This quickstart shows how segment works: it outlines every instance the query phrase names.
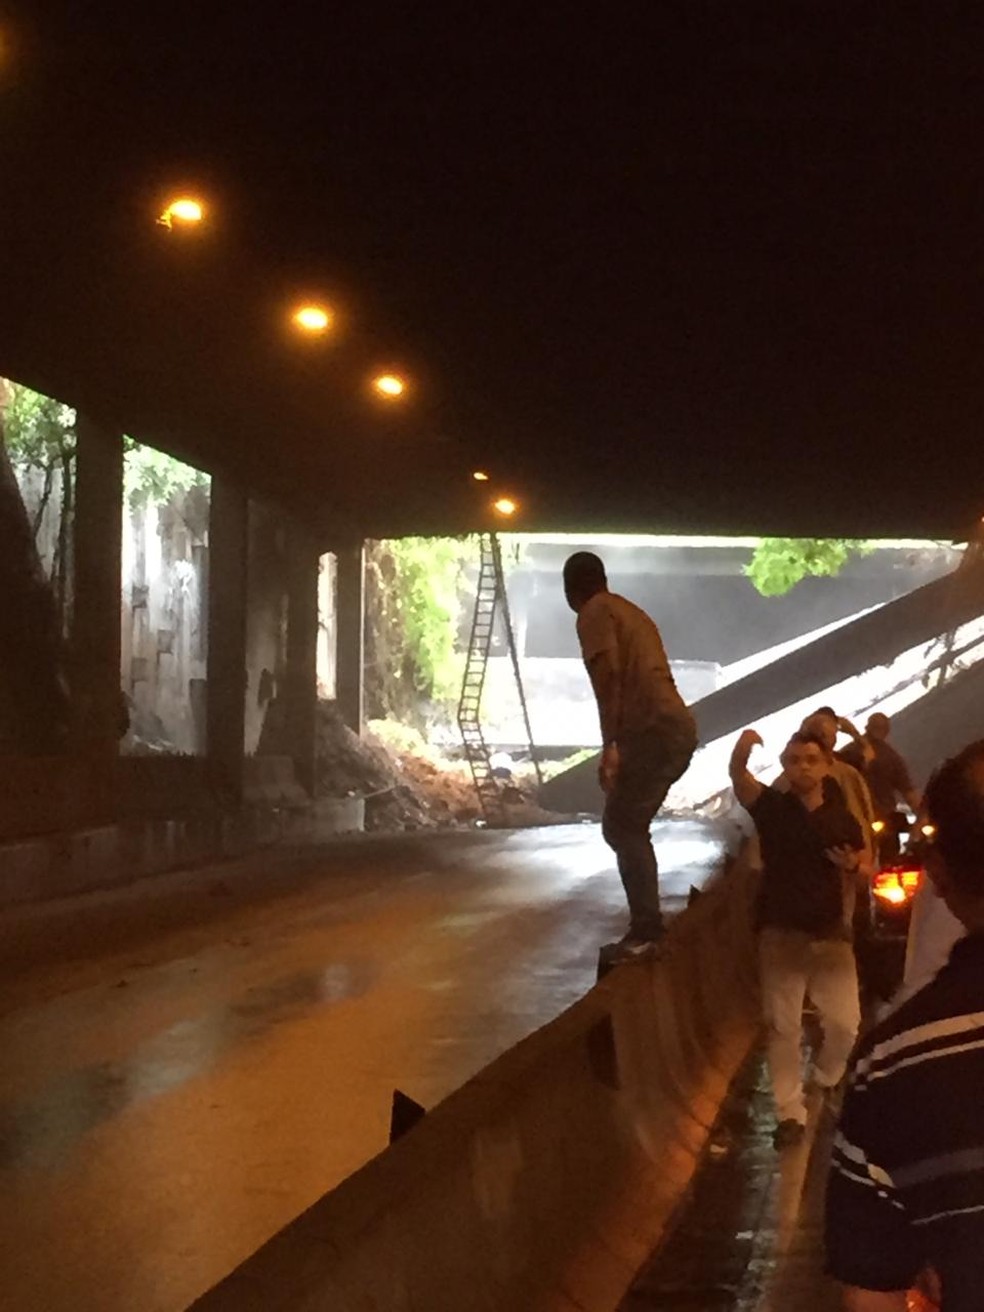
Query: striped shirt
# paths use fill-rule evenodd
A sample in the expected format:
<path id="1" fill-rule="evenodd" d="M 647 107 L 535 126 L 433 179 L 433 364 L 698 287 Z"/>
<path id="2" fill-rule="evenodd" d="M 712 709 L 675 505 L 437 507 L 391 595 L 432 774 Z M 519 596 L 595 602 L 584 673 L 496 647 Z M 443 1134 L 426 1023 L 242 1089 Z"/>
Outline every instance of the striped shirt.
<path id="1" fill-rule="evenodd" d="M 859 1047 L 834 1146 L 827 1196 L 826 1225 L 828 1271 L 844 1283 L 868 1290 L 896 1290 L 909 1287 L 925 1264 L 934 1267 L 942 1280 L 944 1312 L 979 1312 L 984 1306 L 984 933 L 957 942 L 947 963 L 934 980 L 868 1034 Z"/>

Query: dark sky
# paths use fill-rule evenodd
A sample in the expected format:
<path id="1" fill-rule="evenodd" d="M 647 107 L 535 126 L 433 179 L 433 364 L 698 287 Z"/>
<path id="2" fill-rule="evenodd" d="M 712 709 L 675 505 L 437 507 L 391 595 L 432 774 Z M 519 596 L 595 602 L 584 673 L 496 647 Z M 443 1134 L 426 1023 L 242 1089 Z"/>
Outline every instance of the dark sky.
<path id="1" fill-rule="evenodd" d="M 42 5 L 43 17 L 12 21 L 5 100 L 0 265 L 12 311 L 0 329 L 0 358 L 160 433 L 236 431 L 244 470 L 254 477 L 264 434 L 276 428 L 285 463 L 314 491 L 383 513 L 458 504 L 468 467 L 490 464 L 544 523 L 855 533 L 959 532 L 984 506 L 982 428 L 982 25 L 979 5 L 736 3 L 480 6 L 431 3 L 286 7 Z M 323 287 L 348 310 L 350 327 L 328 364 L 300 358 L 272 329 L 280 297 Z M 145 215 L 157 192 L 182 179 L 216 198 L 216 227 L 195 253 L 164 251 Z M 412 414 L 382 422 L 351 385 L 376 358 L 404 363 L 420 382 Z M 377 458 L 399 445 L 396 482 L 378 486 Z"/>

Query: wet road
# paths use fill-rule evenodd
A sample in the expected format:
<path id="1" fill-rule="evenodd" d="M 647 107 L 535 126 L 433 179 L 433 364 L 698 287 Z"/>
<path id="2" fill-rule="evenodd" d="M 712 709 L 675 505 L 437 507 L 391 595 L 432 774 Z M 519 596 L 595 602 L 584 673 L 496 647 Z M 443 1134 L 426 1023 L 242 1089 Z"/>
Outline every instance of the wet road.
<path id="1" fill-rule="evenodd" d="M 87 1312 L 173 1312 L 180 1310 L 309 1204 L 386 1145 L 391 1094 L 395 1086 L 430 1107 L 504 1050 L 578 998 L 594 982 L 598 945 L 619 935 L 625 924 L 623 896 L 597 827 L 574 827 L 520 832 L 413 837 L 340 846 L 283 875 L 272 856 L 251 867 L 248 901 L 227 870 L 208 892 L 185 881 L 181 916 L 168 915 L 166 885 L 98 900 L 46 923 L 36 913 L 10 931 L 0 1022 L 0 1265 L 3 1309 Z M 656 828 L 668 910 L 680 909 L 691 884 L 701 884 L 719 855 L 709 827 L 671 820 Z M 41 941 L 63 960 L 49 965 L 37 956 Z M 10 962 L 23 956 L 30 966 L 12 978 Z"/>
<path id="2" fill-rule="evenodd" d="M 617 1312 L 782 1312 L 839 1312 L 843 1301 L 833 1281 L 825 1277 L 822 1238 L 823 1202 L 835 1115 L 816 1092 L 809 1094 L 807 1135 L 801 1145 L 779 1153 L 772 1146 L 775 1118 L 763 1054 L 756 1051 L 736 1078 L 712 1134 L 708 1151 L 672 1230 L 637 1276 Z"/>

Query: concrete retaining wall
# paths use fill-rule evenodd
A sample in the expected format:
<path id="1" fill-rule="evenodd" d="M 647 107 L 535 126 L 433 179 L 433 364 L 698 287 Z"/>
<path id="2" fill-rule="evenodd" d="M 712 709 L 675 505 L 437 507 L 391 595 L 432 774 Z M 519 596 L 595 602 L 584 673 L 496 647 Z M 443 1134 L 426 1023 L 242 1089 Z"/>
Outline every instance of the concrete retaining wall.
<path id="1" fill-rule="evenodd" d="M 195 1305 L 197 1312 L 472 1312 L 597 1312 L 615 1307 L 662 1232 L 692 1176 L 720 1103 L 756 1032 L 755 964 L 750 919 L 751 876 L 741 867 L 715 885 L 673 926 L 662 960 L 619 967 L 567 1012 L 507 1053 L 437 1107 L 409 1133 L 305 1212 Z"/>
<path id="2" fill-rule="evenodd" d="M 282 841 L 307 841 L 309 827 L 301 825 L 293 814 L 272 811 L 246 810 L 239 813 L 160 819 L 134 820 L 56 835 L 46 835 L 0 846 L 0 907 L 74 895 L 212 861 L 241 856 L 252 849 Z"/>
<path id="3" fill-rule="evenodd" d="M 0 844 L 0 907 L 79 894 L 217 860 L 242 856 L 250 850 L 279 843 L 311 843 L 364 829 L 364 804 L 362 798 L 311 799 L 296 782 L 290 757 L 248 757 L 244 768 L 244 805 L 234 812 L 221 809 L 209 786 L 203 760 L 188 758 L 134 758 L 119 763 L 113 819 L 95 824 L 71 810 L 71 784 L 76 777 L 68 769 L 52 772 L 49 788 L 61 788 L 67 801 L 60 813 L 67 823 L 61 832 L 33 834 Z"/>

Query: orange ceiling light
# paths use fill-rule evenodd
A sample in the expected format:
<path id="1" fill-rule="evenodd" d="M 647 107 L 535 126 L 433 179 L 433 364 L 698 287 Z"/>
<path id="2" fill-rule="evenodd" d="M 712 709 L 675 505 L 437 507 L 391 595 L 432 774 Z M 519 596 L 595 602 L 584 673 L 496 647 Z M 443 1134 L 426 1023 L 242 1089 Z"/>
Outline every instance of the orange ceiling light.
<path id="1" fill-rule="evenodd" d="M 314 303 L 306 303 L 296 308 L 291 317 L 295 326 L 302 331 L 310 335 L 319 335 L 329 330 L 334 322 L 334 315 L 329 307 Z"/>
<path id="2" fill-rule="evenodd" d="M 206 211 L 204 203 L 198 198 L 186 195 L 177 197 L 169 202 L 156 221 L 169 230 L 195 228 L 204 221 Z"/>
<path id="3" fill-rule="evenodd" d="M 406 380 L 398 374 L 390 373 L 384 373 L 376 376 L 372 381 L 372 388 L 378 396 L 388 401 L 394 401 L 401 398 L 405 395 L 407 388 Z"/>

